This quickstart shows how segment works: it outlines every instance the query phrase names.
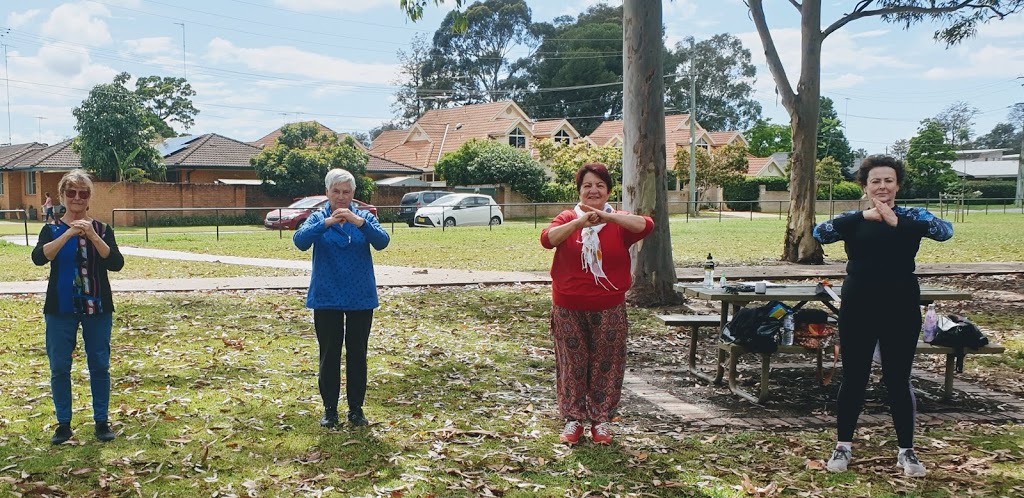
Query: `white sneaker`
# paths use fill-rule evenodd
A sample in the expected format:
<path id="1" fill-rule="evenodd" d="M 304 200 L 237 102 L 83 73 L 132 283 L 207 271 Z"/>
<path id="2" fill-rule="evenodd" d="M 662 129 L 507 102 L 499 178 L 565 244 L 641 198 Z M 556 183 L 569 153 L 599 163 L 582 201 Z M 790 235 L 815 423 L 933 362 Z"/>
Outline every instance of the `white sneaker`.
<path id="1" fill-rule="evenodd" d="M 846 471 L 852 455 L 851 450 L 845 446 L 837 446 L 833 451 L 827 463 L 826 469 L 830 472 L 842 472 Z"/>
<path id="2" fill-rule="evenodd" d="M 903 453 L 898 455 L 898 465 L 903 466 L 905 476 L 917 477 L 924 476 L 926 475 L 926 469 L 924 464 L 919 461 L 912 449 L 909 449 Z"/>

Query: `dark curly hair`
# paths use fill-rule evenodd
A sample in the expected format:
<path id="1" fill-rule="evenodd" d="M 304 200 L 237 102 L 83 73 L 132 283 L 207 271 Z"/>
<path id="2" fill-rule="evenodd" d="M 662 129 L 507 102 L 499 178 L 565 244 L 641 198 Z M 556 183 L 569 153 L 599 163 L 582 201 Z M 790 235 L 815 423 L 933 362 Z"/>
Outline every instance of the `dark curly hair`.
<path id="1" fill-rule="evenodd" d="M 610 193 L 612 186 L 612 179 L 605 164 L 598 162 L 584 164 L 577 172 L 576 177 L 577 193 L 579 191 L 582 185 L 584 176 L 589 172 L 594 174 L 601 178 L 601 180 L 605 182 Z"/>
<path id="2" fill-rule="evenodd" d="M 869 173 L 871 169 L 878 167 L 892 167 L 896 173 L 897 185 L 902 185 L 905 175 L 905 167 L 902 161 L 891 156 L 881 155 L 872 155 L 864 158 L 856 174 L 856 179 L 862 187 L 866 186 Z"/>

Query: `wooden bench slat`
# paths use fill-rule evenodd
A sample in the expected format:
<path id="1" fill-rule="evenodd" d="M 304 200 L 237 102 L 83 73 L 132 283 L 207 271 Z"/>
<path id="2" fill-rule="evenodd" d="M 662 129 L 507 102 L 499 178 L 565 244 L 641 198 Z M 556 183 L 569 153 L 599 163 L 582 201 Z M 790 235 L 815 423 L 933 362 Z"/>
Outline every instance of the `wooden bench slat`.
<path id="1" fill-rule="evenodd" d="M 716 315 L 692 315 L 674 314 L 672 315 L 657 315 L 657 318 L 669 326 L 705 325 L 720 324 L 720 317 Z"/>

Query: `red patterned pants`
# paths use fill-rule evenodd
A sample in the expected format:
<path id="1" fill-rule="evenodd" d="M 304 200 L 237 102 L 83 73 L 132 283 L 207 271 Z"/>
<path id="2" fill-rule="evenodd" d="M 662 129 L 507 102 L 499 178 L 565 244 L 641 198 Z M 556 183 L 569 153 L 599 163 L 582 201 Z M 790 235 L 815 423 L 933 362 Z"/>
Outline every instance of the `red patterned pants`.
<path id="1" fill-rule="evenodd" d="M 555 348 L 556 366 L 556 390 L 560 413 L 565 419 L 588 420 L 601 423 L 611 421 L 620 402 L 625 366 L 628 328 L 625 303 L 612 308 L 601 311 L 577 311 L 553 305 L 550 325 Z"/>

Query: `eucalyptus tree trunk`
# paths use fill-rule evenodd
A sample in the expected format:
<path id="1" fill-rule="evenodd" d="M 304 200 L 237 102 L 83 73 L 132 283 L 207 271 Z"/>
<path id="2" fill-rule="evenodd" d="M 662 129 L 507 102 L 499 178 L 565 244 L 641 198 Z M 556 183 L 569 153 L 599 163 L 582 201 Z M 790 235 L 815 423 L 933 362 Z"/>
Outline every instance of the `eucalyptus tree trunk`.
<path id="1" fill-rule="evenodd" d="M 677 302 L 681 299 L 673 287 L 677 279 L 674 267 L 668 221 L 666 178 L 666 153 L 664 119 L 664 92 L 662 58 L 662 8 L 660 0 L 623 0 L 624 125 L 623 166 L 623 197 L 625 209 L 634 213 L 651 216 L 655 224 L 653 233 L 631 248 L 633 284 L 628 294 L 630 301 L 641 306 L 650 306 Z"/>

